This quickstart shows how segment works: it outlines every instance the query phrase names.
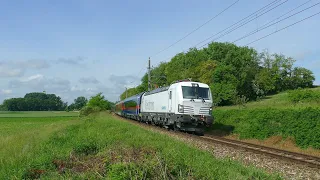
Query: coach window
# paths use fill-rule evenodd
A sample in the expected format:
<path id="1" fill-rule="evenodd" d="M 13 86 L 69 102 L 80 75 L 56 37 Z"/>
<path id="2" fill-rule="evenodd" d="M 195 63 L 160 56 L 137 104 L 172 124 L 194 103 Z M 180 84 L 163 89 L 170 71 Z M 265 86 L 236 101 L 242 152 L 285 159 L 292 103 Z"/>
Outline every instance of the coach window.
<path id="1" fill-rule="evenodd" d="M 169 98 L 170 99 L 172 99 L 172 91 L 170 91 Z"/>

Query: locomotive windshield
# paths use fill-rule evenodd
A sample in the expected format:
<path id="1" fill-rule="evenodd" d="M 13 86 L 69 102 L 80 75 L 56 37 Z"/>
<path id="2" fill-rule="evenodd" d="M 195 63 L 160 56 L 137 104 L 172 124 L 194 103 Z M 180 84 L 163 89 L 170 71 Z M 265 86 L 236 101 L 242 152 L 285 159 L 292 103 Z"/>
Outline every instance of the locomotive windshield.
<path id="1" fill-rule="evenodd" d="M 182 86 L 183 98 L 186 99 L 204 99 L 209 100 L 209 88 L 197 87 L 186 86 Z"/>

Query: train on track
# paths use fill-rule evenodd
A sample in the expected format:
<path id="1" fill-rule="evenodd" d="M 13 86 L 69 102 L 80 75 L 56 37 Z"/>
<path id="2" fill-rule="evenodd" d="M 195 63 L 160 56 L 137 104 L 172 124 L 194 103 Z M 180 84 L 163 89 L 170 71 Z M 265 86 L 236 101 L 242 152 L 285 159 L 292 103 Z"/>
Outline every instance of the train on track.
<path id="1" fill-rule="evenodd" d="M 136 95 L 127 98 L 115 104 L 114 112 L 120 116 L 138 121 L 160 126 L 178 131 L 192 132 L 198 134 L 203 134 L 205 127 L 212 125 L 214 119 L 212 115 L 212 97 L 210 89 L 208 85 L 203 83 L 192 81 L 188 79 L 186 80 L 180 80 L 173 83 L 170 86 L 158 88 L 154 90 L 140 93 Z"/>

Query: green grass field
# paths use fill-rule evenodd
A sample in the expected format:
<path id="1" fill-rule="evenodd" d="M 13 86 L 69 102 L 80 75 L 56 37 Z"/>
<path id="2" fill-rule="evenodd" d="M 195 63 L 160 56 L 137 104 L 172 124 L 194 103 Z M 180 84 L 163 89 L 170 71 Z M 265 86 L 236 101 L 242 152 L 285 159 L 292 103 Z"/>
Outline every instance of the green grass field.
<path id="1" fill-rule="evenodd" d="M 38 149 L 40 144 L 48 139 L 53 133 L 57 131 L 65 128 L 70 125 L 77 124 L 80 122 L 77 117 L 71 117 L 75 115 L 75 113 L 69 114 L 70 117 L 59 117 L 60 113 L 50 112 L 20 112 L 22 113 L 14 112 L 0 112 L 0 171 L 2 175 L 3 179 L 8 176 L 4 174 L 4 171 L 10 170 L 14 172 L 16 169 L 20 168 L 19 166 L 21 162 L 26 162 L 30 160 L 31 154 L 34 150 Z M 10 177 L 15 178 L 15 175 Z M 67 115 L 65 112 L 64 115 Z"/>
<path id="2" fill-rule="evenodd" d="M 79 112 L 74 112 L 56 111 L 36 111 L 38 112 L 30 111 L 0 111 L 0 117 L 21 117 L 19 118 L 28 117 L 64 117 L 74 117 L 79 115 Z"/>
<path id="3" fill-rule="evenodd" d="M 222 160 L 214 157 L 209 153 L 168 137 L 119 120 L 107 113 L 102 113 L 96 116 L 78 119 L 75 117 L 44 117 L 22 118 L 0 118 L 1 127 L 0 136 L 0 179 L 17 179 L 26 178 L 61 179 L 77 178 L 83 179 L 171 179 L 280 179 L 279 175 L 271 175 L 254 167 L 245 167 L 237 162 L 226 159 Z"/>

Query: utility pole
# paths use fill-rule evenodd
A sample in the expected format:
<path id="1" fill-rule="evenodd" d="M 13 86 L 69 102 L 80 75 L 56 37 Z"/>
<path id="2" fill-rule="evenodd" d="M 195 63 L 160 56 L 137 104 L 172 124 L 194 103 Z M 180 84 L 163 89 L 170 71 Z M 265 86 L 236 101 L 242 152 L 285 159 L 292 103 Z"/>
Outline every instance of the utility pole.
<path id="1" fill-rule="evenodd" d="M 150 66 L 151 62 L 150 64 L 150 58 L 149 56 L 148 67 L 148 91 L 152 90 L 151 89 L 151 64 Z"/>
<path id="2" fill-rule="evenodd" d="M 128 94 L 127 88 L 126 86 L 126 99 Z"/>

